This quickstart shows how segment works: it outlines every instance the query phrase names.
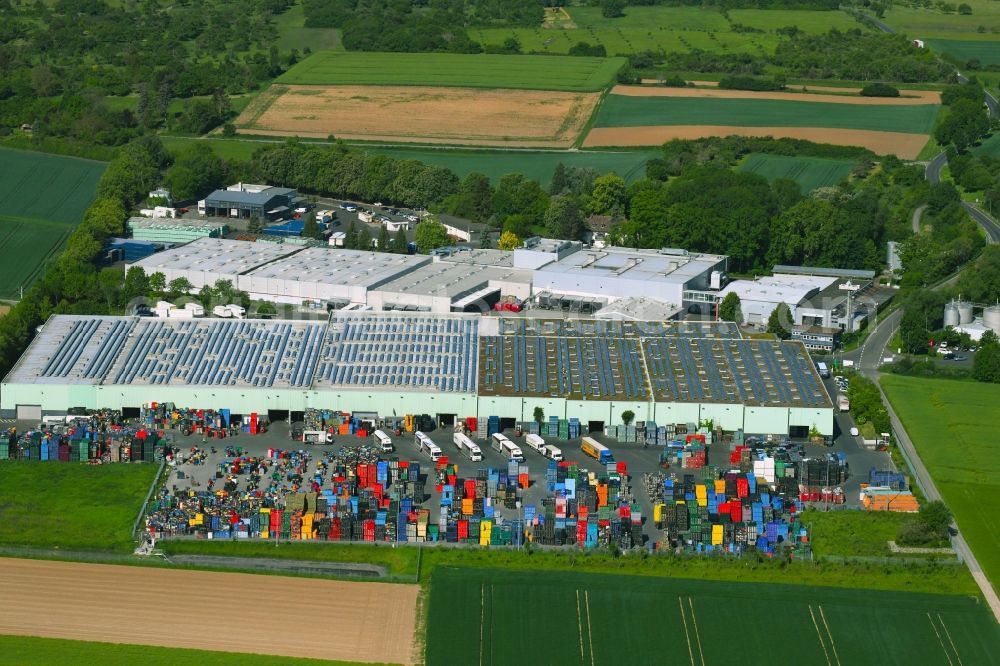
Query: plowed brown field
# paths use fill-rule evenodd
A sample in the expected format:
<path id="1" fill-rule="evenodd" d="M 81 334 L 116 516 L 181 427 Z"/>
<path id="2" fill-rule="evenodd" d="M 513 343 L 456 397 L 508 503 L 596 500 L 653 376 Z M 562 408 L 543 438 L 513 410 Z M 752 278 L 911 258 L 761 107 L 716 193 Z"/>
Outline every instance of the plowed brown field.
<path id="1" fill-rule="evenodd" d="M 599 128 L 592 128 L 584 143 L 584 147 L 608 147 L 653 146 L 662 144 L 671 139 L 695 139 L 717 136 L 723 137 L 733 135 L 756 137 L 792 138 L 836 145 L 865 147 L 878 154 L 893 154 L 903 159 L 915 159 L 929 139 L 929 135 L 893 132 L 823 128 L 712 126 L 690 125 L 675 125 L 671 126 L 650 126 Z"/>
<path id="2" fill-rule="evenodd" d="M 418 656 L 414 643 L 418 585 L 348 582 L 300 578 L 4 558 L 0 570 L 0 633 L 58 638 L 353 661 L 413 664 Z"/>
<path id="3" fill-rule="evenodd" d="M 760 99 L 807 102 L 816 102 L 860 105 L 903 106 L 940 104 L 940 93 L 936 91 L 905 90 L 900 92 L 906 97 L 891 98 L 887 97 L 863 97 L 859 95 L 829 94 L 815 94 L 811 92 L 762 92 L 724 89 L 633 86 L 617 85 L 610 91 L 616 95 L 650 97 L 648 96 L 700 98 L 735 99 Z M 839 89 L 849 93 L 851 89 Z"/>
<path id="4" fill-rule="evenodd" d="M 574 143 L 593 112 L 601 94 L 545 91 L 391 86 L 272 86 L 242 113 L 235 123 L 241 133 L 325 138 L 330 135 L 345 139 L 383 141 L 529 147 L 569 147 Z"/>

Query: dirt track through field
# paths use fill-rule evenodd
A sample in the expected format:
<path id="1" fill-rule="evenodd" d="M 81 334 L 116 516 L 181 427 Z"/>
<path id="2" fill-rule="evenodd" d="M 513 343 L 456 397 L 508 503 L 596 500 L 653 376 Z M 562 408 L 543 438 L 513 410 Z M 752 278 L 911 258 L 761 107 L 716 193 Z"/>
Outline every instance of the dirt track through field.
<path id="1" fill-rule="evenodd" d="M 865 147 L 878 154 L 894 154 L 903 159 L 915 159 L 929 139 L 929 135 L 865 130 L 792 127 L 756 127 L 693 125 L 669 125 L 661 126 L 614 127 L 592 129 L 584 142 L 584 147 L 611 147 L 656 146 L 673 139 L 689 140 L 715 136 L 722 137 L 733 135 L 752 137 L 769 137 L 802 139 L 818 143 Z"/>
<path id="2" fill-rule="evenodd" d="M 634 86 L 617 85 L 611 90 L 612 94 L 625 96 L 646 97 L 712 98 L 721 99 L 752 99 L 832 103 L 858 105 L 901 106 L 927 105 L 940 104 L 940 93 L 935 91 L 918 91 L 912 90 L 902 91 L 907 97 L 890 98 L 886 97 L 869 97 L 829 94 L 817 94 L 798 92 L 763 92 L 736 90 Z"/>
<path id="3" fill-rule="evenodd" d="M 414 664 L 417 585 L 348 582 L 287 577 L 4 558 L 0 564 L 0 633 L 7 634 L 276 655 L 362 662 Z"/>
<path id="4" fill-rule="evenodd" d="M 322 138 L 332 135 L 342 139 L 521 147 L 570 147 L 588 121 L 601 94 L 546 91 L 393 86 L 272 86 L 241 114 L 235 123 L 241 133 Z"/>

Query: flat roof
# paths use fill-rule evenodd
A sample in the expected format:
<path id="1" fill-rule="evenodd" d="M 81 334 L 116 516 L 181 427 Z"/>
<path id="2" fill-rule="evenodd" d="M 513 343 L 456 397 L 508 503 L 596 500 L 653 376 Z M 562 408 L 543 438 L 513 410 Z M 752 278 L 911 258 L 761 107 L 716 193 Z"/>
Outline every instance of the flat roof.
<path id="1" fill-rule="evenodd" d="M 183 270 L 238 275 L 245 273 L 277 259 L 283 258 L 302 250 L 301 246 L 292 246 L 271 242 L 253 242 L 204 237 L 183 245 L 155 254 L 131 264 L 142 267 L 147 274 L 162 270 Z"/>
<path id="2" fill-rule="evenodd" d="M 754 280 L 736 280 L 729 283 L 720 293 L 721 298 L 730 293 L 736 293 L 742 301 L 751 301 L 773 303 L 785 303 L 795 306 L 825 289 L 836 283 L 837 279 L 833 277 L 829 277 L 798 275 L 775 275 L 761 277 Z"/>
<path id="3" fill-rule="evenodd" d="M 674 306 L 656 299 L 640 297 L 628 297 L 618 299 L 596 312 L 594 316 L 598 318 L 609 319 L 621 319 L 639 321 L 647 321 L 670 320 L 685 309 L 680 306 Z"/>
<path id="4" fill-rule="evenodd" d="M 855 278 L 873 280 L 876 275 L 874 271 L 859 269 L 846 269 L 819 267 L 811 267 L 780 265 L 775 265 L 772 270 L 773 273 L 780 273 L 802 275 L 810 275 L 834 277 Z"/>
<path id="5" fill-rule="evenodd" d="M 667 321 L 627 321 L 583 318 L 575 317 L 569 319 L 525 316 L 521 317 L 502 316 L 490 318 L 497 323 L 495 329 L 498 335 L 527 335 L 565 337 L 640 337 L 651 336 L 717 338 L 740 338 L 741 334 L 735 323 L 723 321 L 705 321 L 689 320 Z"/>
<path id="6" fill-rule="evenodd" d="M 698 277 L 726 258 L 725 256 L 694 253 L 678 250 L 635 250 L 614 247 L 600 250 L 588 249 L 575 252 L 555 262 L 549 263 L 537 269 L 536 273 L 540 275 L 555 274 L 586 276 L 597 276 L 607 280 L 628 280 L 669 284 L 683 284 Z"/>
<path id="7" fill-rule="evenodd" d="M 430 262 L 430 258 L 425 256 L 383 253 L 323 247 L 310 247 L 250 270 L 246 275 L 252 278 L 279 279 L 301 282 L 315 282 L 334 285 L 353 285 L 369 287 L 379 285 L 415 268 Z"/>
<path id="8" fill-rule="evenodd" d="M 513 253 L 508 251 L 492 249 L 469 249 L 457 248 L 454 252 L 449 255 L 440 257 L 439 261 L 444 262 L 459 263 L 508 268 L 513 266 Z"/>
<path id="9" fill-rule="evenodd" d="M 265 205 L 277 196 L 289 196 L 296 193 L 296 189 L 277 187 L 269 187 L 259 191 L 246 191 L 222 189 L 216 190 L 204 198 L 206 203 L 215 202 L 237 203 L 251 205 Z"/>
<path id="10" fill-rule="evenodd" d="M 491 280 L 500 280 L 516 283 L 531 284 L 531 271 L 443 261 L 437 261 L 420 267 L 380 286 L 377 291 L 389 293 L 455 297 L 477 288 Z"/>

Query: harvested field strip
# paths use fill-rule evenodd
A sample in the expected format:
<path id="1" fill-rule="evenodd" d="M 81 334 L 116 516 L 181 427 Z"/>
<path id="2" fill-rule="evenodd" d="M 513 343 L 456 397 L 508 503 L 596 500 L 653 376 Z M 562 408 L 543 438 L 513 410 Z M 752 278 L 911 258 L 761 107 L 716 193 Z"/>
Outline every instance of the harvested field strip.
<path id="1" fill-rule="evenodd" d="M 939 91 L 905 91 L 905 97 L 890 98 L 884 97 L 863 97 L 859 95 L 839 94 L 815 94 L 811 92 L 762 92 L 722 89 L 700 89 L 665 87 L 631 86 L 618 85 L 610 91 L 614 95 L 637 97 L 663 97 L 686 98 L 779 100 L 800 102 L 846 104 L 868 106 L 906 106 L 937 105 L 941 103 Z M 838 89 L 848 94 L 853 89 Z"/>
<path id="2" fill-rule="evenodd" d="M 243 133 L 285 135 L 324 138 L 332 134 L 343 139 L 483 145 L 515 145 L 568 147 L 573 144 L 590 118 L 600 97 L 597 93 L 546 92 L 520 90 L 488 90 L 472 88 L 445 88 L 390 86 L 287 86 L 263 109 L 249 108 L 235 122 Z"/>
<path id="3" fill-rule="evenodd" d="M 735 136 L 793 138 L 836 145 L 865 147 L 878 154 L 894 154 L 903 159 L 915 159 L 930 137 L 924 134 L 839 129 L 818 127 L 760 127 L 701 125 L 660 125 L 661 126 L 595 128 L 590 131 L 584 143 L 584 147 L 609 147 L 656 146 L 672 139 L 683 139 L 688 140 L 716 136 Z"/>
<path id="4" fill-rule="evenodd" d="M 413 646 L 418 586 L 331 581 L 270 576 L 32 560 L 4 559 L 0 572 L 0 633 L 88 640 L 364 662 L 414 663 Z M 248 589 L 259 604 L 238 602 Z M 127 618 L 127 622 L 100 622 L 98 618 Z"/>
<path id="5" fill-rule="evenodd" d="M 615 58 L 499 55 L 493 54 L 399 53 L 358 53 L 326 51 L 314 54 L 297 64 L 277 79 L 277 83 L 320 85 L 349 84 L 425 86 L 449 86 L 571 91 L 600 91 L 607 87 L 625 62 L 625 58 Z"/>
<path id="6" fill-rule="evenodd" d="M 777 127 L 816 127 L 928 134 L 932 130 L 939 107 L 935 105 L 892 106 L 757 99 L 720 99 L 689 97 L 637 97 L 613 94 L 607 97 L 598 112 L 595 127 L 619 127 L 665 125 L 711 125 Z"/>
<path id="7" fill-rule="evenodd" d="M 991 663 L 1000 645 L 1000 629 L 976 598 L 908 593 L 879 593 L 776 584 L 764 585 L 553 572 L 513 572 L 497 570 L 438 568 L 433 575 L 429 604 L 427 664 L 653 664 L 718 665 L 738 662 L 745 665 L 788 663 L 843 665 L 888 663 L 955 664 Z M 492 640 L 484 645 L 480 640 L 485 596 Z M 941 636 L 940 642 L 929 625 L 933 624 Z"/>

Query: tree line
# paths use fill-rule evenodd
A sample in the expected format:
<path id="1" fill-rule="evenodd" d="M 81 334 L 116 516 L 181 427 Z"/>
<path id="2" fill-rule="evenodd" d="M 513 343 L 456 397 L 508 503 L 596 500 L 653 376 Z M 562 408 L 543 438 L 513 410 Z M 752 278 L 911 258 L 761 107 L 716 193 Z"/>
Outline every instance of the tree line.
<path id="1" fill-rule="evenodd" d="M 276 16 L 293 5 L 291 0 L 208 0 L 170 4 L 107 2 L 103 0 L 61 0 L 49 3 L 0 2 L 0 136 L 28 123 L 37 144 L 53 137 L 81 145 L 119 146 L 159 126 L 197 134 L 220 123 L 230 112 L 227 95 L 246 93 L 274 77 L 298 57 L 297 53 L 281 53 L 273 43 Z M 135 104 L 122 104 L 119 98 L 128 95 Z"/>

